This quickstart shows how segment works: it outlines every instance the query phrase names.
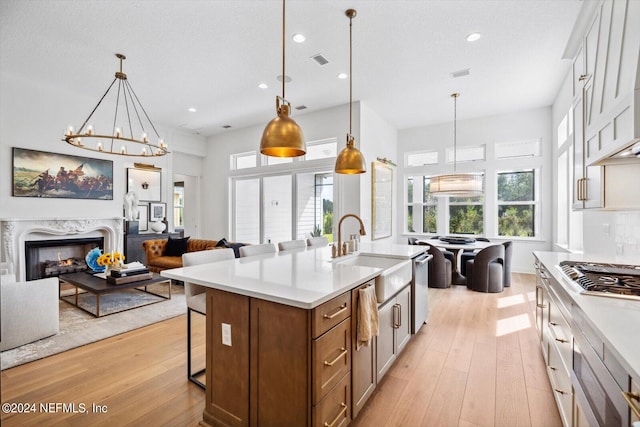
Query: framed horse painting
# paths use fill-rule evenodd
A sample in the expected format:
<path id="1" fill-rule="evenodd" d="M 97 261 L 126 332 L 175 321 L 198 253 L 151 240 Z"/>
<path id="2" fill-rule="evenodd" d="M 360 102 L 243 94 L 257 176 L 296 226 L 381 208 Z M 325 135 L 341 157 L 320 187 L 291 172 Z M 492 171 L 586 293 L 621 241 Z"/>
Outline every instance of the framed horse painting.
<path id="1" fill-rule="evenodd" d="M 78 156 L 33 150 L 13 147 L 13 173 L 12 196 L 19 197 L 61 198 L 84 199 L 113 200 L 113 162 L 109 161 Z"/>

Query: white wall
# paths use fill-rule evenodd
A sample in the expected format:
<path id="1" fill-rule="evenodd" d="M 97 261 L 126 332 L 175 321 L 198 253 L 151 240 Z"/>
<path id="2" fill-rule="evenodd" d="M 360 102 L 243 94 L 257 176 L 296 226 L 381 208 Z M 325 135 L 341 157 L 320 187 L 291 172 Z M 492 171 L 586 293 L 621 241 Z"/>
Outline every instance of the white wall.
<path id="1" fill-rule="evenodd" d="M 486 162 L 458 163 L 457 172 L 474 172 L 482 171 L 486 173 L 485 188 L 485 235 L 491 239 L 502 240 L 497 238 L 496 207 L 497 194 L 495 174 L 498 171 L 530 167 L 537 167 L 540 171 L 540 201 L 539 236 L 534 239 L 525 239 L 511 238 L 514 243 L 512 266 L 513 271 L 522 272 L 534 272 L 532 251 L 550 250 L 552 238 L 552 211 L 553 207 L 551 187 L 552 163 L 552 146 L 551 107 L 546 107 L 475 119 L 457 121 L 457 147 L 486 145 Z M 407 235 L 404 231 L 405 207 L 404 182 L 407 176 L 436 174 L 452 172 L 453 165 L 443 163 L 446 147 L 453 147 L 453 122 L 431 126 L 408 129 L 399 131 L 398 156 L 397 202 L 398 206 L 396 243 L 405 243 Z M 500 142 L 512 142 L 532 139 L 541 139 L 542 156 L 537 158 L 523 158 L 506 160 L 495 160 L 494 144 Z M 404 168 L 404 152 L 436 149 L 439 153 L 440 165 Z M 442 230 L 442 234 L 446 234 L 446 230 Z"/>
<path id="2" fill-rule="evenodd" d="M 96 98 L 90 98 L 32 81 L 27 81 L 20 77 L 3 73 L 0 77 L 0 169 L 0 218 L 40 218 L 70 218 L 79 217 L 102 218 L 123 216 L 123 197 L 126 191 L 126 169 L 133 166 L 134 162 L 151 163 L 162 169 L 162 201 L 171 204 L 173 175 L 173 154 L 156 158 L 126 157 L 102 154 L 76 148 L 60 141 L 67 125 L 72 124 L 77 127 L 88 115 L 102 93 L 96 93 Z M 17 147 L 108 160 L 113 161 L 113 200 L 46 199 L 21 197 L 12 197 L 12 147 Z M 193 155 L 205 155 L 204 138 L 177 130 L 160 126 L 156 123 L 159 132 L 174 153 L 183 152 Z"/>

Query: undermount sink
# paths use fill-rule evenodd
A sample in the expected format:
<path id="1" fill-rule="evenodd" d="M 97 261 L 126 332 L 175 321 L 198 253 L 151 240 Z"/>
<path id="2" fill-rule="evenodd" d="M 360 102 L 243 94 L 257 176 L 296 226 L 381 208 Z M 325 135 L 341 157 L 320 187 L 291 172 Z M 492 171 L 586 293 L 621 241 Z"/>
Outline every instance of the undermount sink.
<path id="1" fill-rule="evenodd" d="M 346 259 L 338 262 L 343 265 L 354 265 L 368 267 L 380 268 L 384 270 L 375 279 L 376 296 L 378 303 L 382 303 L 411 281 L 412 277 L 412 266 L 410 260 L 379 257 L 361 255 Z"/>

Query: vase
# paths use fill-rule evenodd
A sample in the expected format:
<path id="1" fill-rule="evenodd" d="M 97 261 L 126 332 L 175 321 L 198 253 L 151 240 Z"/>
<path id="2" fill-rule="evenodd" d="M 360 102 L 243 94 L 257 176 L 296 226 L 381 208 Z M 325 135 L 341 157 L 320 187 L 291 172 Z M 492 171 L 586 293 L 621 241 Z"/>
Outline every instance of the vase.
<path id="1" fill-rule="evenodd" d="M 152 222 L 150 227 L 151 227 L 152 230 L 157 233 L 162 233 L 165 229 L 165 225 L 163 222 L 159 221 L 154 221 L 156 222 Z"/>

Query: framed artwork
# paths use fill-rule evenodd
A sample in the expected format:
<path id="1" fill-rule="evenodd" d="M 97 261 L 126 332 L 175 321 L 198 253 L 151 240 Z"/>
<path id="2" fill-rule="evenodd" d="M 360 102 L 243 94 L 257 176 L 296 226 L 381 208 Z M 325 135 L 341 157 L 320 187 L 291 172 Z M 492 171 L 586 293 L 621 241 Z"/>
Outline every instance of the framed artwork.
<path id="1" fill-rule="evenodd" d="M 372 240 L 378 239 L 391 236 L 392 215 L 393 187 L 393 170 L 382 162 L 374 161 L 372 165 Z"/>
<path id="2" fill-rule="evenodd" d="M 127 192 L 134 191 L 138 196 L 139 201 L 159 202 L 161 199 L 161 171 L 157 169 L 149 169 L 127 168 Z"/>
<path id="3" fill-rule="evenodd" d="M 64 154 L 25 149 L 13 147 L 13 167 L 12 196 L 19 197 L 62 198 L 83 199 L 113 200 L 113 162 L 111 161 Z"/>
<path id="4" fill-rule="evenodd" d="M 164 203 L 150 203 L 149 207 L 150 209 L 149 221 L 162 221 L 166 216 L 166 204 Z"/>
<path id="5" fill-rule="evenodd" d="M 148 231 L 149 227 L 148 228 L 149 216 L 149 206 L 146 204 L 138 204 L 138 211 L 136 219 L 139 223 L 139 229 L 138 227 L 139 232 L 144 231 Z"/>

